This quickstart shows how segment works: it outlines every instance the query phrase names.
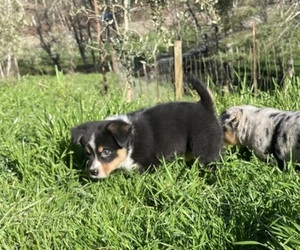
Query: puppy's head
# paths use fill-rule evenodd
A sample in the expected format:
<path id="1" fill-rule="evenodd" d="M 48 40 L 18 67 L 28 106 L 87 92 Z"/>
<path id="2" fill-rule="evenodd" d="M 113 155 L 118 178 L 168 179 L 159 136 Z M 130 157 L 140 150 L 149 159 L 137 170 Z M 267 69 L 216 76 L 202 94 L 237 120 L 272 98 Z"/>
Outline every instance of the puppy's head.
<path id="1" fill-rule="evenodd" d="M 241 108 L 237 107 L 231 107 L 223 112 L 220 116 L 220 118 L 223 130 L 224 136 L 224 140 L 225 144 L 234 145 L 240 144 L 238 137 L 238 129 L 239 123 L 243 114 L 243 110 Z"/>
<path id="2" fill-rule="evenodd" d="M 108 177 L 111 172 L 116 169 L 121 167 L 123 162 L 125 161 L 128 155 L 128 141 L 130 137 L 132 129 L 132 125 L 121 120 L 107 120 L 109 121 L 87 122 L 71 129 L 71 141 L 75 144 L 80 143 L 88 159 L 87 168 L 90 177 L 98 179 Z"/>

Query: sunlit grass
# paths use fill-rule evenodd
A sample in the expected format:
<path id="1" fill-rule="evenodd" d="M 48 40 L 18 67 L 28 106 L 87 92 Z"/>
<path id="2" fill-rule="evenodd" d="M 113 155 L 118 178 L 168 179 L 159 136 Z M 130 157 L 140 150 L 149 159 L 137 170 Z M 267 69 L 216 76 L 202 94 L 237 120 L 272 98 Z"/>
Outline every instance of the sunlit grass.
<path id="1" fill-rule="evenodd" d="M 118 170 L 105 180 L 96 182 L 90 181 L 82 170 L 84 165 L 80 151 L 71 147 L 69 130 L 72 126 L 88 120 L 102 119 L 109 115 L 128 112 L 163 101 L 172 100 L 172 88 L 165 86 L 160 87 L 161 92 L 160 99 L 156 99 L 156 85 L 145 86 L 132 103 L 127 103 L 124 98 L 124 90 L 113 76 L 109 75 L 110 91 L 109 96 L 103 96 L 100 75 L 80 75 L 66 76 L 59 74 L 54 77 L 25 77 L 19 82 L 12 81 L 0 84 L 0 180 L 1 184 L 0 197 L 0 246 L 4 249 L 256 249 L 300 249 L 300 180 L 291 163 L 288 171 L 282 172 L 275 167 L 268 166 L 252 156 L 250 161 L 244 161 L 235 150 L 227 149 L 216 170 L 199 167 L 197 163 L 188 167 L 181 158 L 167 163 L 163 162 L 155 174 L 142 174 L 132 173 L 127 175 Z M 272 106 L 284 109 L 298 109 L 299 79 L 297 77 L 286 93 L 278 90 L 271 94 L 261 92 L 254 96 L 245 89 L 242 94 L 236 93 L 221 95 L 214 91 L 218 113 L 228 106 L 238 104 L 255 104 L 259 106 Z M 187 100 L 197 100 L 196 95 L 183 98 Z"/>

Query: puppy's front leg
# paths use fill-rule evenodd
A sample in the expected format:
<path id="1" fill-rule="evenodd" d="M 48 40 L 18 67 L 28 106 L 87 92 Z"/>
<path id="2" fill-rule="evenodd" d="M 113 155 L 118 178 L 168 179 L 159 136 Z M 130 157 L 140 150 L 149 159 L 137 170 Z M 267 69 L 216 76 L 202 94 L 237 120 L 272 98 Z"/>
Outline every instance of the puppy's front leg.
<path id="1" fill-rule="evenodd" d="M 257 157 L 262 161 L 266 161 L 268 159 L 269 153 L 267 150 L 257 150 L 257 148 L 254 152 Z"/>
<path id="2" fill-rule="evenodd" d="M 282 170 L 283 170 L 285 165 L 283 160 L 282 160 L 275 156 L 277 155 L 270 154 L 267 150 L 264 151 L 256 150 L 255 153 L 256 156 L 261 160 L 265 162 L 270 165 L 275 166 L 277 165 L 281 171 Z"/>

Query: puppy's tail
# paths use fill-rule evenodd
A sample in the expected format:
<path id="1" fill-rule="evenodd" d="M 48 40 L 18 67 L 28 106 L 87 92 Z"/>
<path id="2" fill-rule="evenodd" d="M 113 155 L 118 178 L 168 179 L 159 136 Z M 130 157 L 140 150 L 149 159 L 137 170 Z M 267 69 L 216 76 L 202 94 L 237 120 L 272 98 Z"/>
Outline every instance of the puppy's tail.
<path id="1" fill-rule="evenodd" d="M 210 93 L 206 87 L 193 75 L 191 73 L 188 77 L 188 81 L 197 92 L 201 99 L 199 102 L 201 102 L 207 109 L 214 110 L 214 102 L 212 97 Z"/>

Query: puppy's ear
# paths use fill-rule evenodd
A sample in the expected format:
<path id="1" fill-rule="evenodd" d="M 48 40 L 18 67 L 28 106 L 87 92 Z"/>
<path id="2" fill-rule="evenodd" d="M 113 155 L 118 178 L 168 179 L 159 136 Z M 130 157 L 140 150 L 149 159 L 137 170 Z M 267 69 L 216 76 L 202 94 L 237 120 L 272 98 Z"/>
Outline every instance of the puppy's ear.
<path id="1" fill-rule="evenodd" d="M 241 118 L 243 113 L 242 109 L 236 107 L 226 111 L 224 113 L 222 116 L 223 124 L 224 127 L 235 128 L 238 124 Z"/>
<path id="2" fill-rule="evenodd" d="M 81 140 L 83 136 L 83 132 L 82 129 L 81 129 L 77 127 L 73 127 L 72 129 L 71 127 L 71 143 L 75 145 L 76 144 L 78 144 Z"/>
<path id="3" fill-rule="evenodd" d="M 113 121 L 109 124 L 108 124 L 106 128 L 111 134 L 114 138 L 118 145 L 123 148 L 124 147 L 125 147 L 127 143 L 132 130 L 132 125 L 121 120 L 115 120 L 117 121 Z"/>

